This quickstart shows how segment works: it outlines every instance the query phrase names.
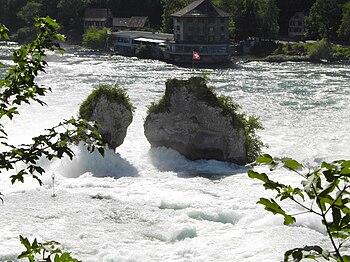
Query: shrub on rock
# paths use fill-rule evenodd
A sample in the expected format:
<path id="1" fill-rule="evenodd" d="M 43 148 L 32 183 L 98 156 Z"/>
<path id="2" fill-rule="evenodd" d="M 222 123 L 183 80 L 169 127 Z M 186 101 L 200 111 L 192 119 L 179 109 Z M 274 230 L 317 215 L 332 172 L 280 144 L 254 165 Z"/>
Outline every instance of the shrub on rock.
<path id="1" fill-rule="evenodd" d="M 122 144 L 126 135 L 128 126 L 132 123 L 134 108 L 125 90 L 115 85 L 109 85 L 103 84 L 95 87 L 93 91 L 81 105 L 79 111 L 80 118 L 90 121 L 95 121 L 100 125 L 98 129 L 103 139 L 104 143 L 108 144 L 109 148 L 114 149 Z"/>

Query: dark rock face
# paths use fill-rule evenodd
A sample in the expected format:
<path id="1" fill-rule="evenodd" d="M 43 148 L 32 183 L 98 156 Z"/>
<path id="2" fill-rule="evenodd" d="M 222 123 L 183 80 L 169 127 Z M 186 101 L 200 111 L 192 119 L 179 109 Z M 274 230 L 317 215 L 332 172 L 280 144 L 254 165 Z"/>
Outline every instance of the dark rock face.
<path id="1" fill-rule="evenodd" d="M 125 138 L 127 131 L 128 126 L 131 124 L 133 118 L 132 111 L 123 104 L 116 101 L 111 101 L 111 99 L 107 99 L 107 95 L 102 95 L 98 97 L 97 96 L 95 101 L 91 101 L 91 105 L 93 109 L 91 117 L 89 117 L 88 121 L 95 121 L 101 125 L 98 129 L 100 133 L 104 142 L 108 144 L 109 148 L 114 149 L 122 144 Z"/>
<path id="2" fill-rule="evenodd" d="M 233 162 L 239 164 L 247 163 L 246 140 L 244 126 L 240 119 L 235 115 L 226 111 L 220 104 L 217 98 L 206 85 L 204 79 L 200 78 L 192 78 L 186 81 L 173 79 L 167 81 L 165 95 L 161 101 L 146 118 L 144 125 L 145 135 L 150 143 L 153 147 L 163 146 L 175 149 L 186 157 L 193 160 L 200 159 L 213 159 Z"/>

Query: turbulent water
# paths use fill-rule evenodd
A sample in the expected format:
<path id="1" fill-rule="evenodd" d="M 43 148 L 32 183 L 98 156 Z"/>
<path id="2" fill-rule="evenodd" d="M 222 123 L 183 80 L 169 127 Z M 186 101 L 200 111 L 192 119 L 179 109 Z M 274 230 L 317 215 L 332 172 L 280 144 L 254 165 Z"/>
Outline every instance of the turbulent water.
<path id="1" fill-rule="evenodd" d="M 67 159 L 51 162 L 41 161 L 47 172 L 43 177 L 44 186 L 40 187 L 35 181 L 27 178 L 26 183 L 11 185 L 6 172 L 0 178 L 0 190 L 4 195 L 4 203 L 1 207 L 0 261 L 14 260 L 23 249 L 20 245 L 18 236 L 36 237 L 41 241 L 56 240 L 76 258 L 85 261 L 282 261 L 285 250 L 310 244 L 330 246 L 320 221 L 310 214 L 298 216 L 296 225 L 285 227 L 282 218 L 268 213 L 255 203 L 260 197 L 269 195 L 258 182 L 247 177 L 246 168 L 218 161 L 189 161 L 173 150 L 163 148 L 151 149 L 143 133 L 143 123 L 148 105 L 163 96 L 166 79 L 175 78 L 185 79 L 208 72 L 210 76 L 210 85 L 215 86 L 217 93 L 232 96 L 246 114 L 259 116 L 264 128 L 259 134 L 264 143 L 268 145 L 264 152 L 277 156 L 290 156 L 308 165 L 350 157 L 350 103 L 350 66 L 338 64 L 280 63 L 236 63 L 229 68 L 213 69 L 199 69 L 183 68 L 157 61 L 131 58 L 70 50 L 63 56 L 52 54 L 48 59 L 47 73 L 37 77 L 40 84 L 52 87 L 53 91 L 44 98 L 48 106 L 31 105 L 22 107 L 22 114 L 12 122 L 5 122 L 10 141 L 15 144 L 29 142 L 31 137 L 67 118 L 77 115 L 79 106 L 96 84 L 115 83 L 126 88 L 132 102 L 136 107 L 133 122 L 129 128 L 124 144 L 113 152 L 108 150 L 105 158 L 87 153 L 82 146 L 73 148 L 77 156 L 72 162 Z M 0 61 L 6 65 L 0 71 L 2 77 L 11 63 L 9 57 L 11 48 L 2 46 L 0 50 Z M 299 183 L 298 178 L 283 172 L 272 175 L 276 178 L 295 185 Z M 55 174 L 55 199 L 53 196 L 51 174 Z M 288 209 L 293 213 L 301 211 L 292 204 Z"/>

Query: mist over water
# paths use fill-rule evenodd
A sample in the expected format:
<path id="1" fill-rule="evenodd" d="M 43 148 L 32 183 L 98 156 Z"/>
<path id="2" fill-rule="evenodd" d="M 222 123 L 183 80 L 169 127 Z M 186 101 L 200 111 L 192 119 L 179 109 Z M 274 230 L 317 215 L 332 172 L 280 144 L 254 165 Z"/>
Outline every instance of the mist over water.
<path id="1" fill-rule="evenodd" d="M 125 88 L 136 108 L 133 122 L 130 126 L 125 141 L 115 152 L 107 150 L 105 159 L 96 154 L 90 155 L 81 144 L 73 149 L 77 157 L 72 161 L 66 159 L 50 162 L 41 160 L 48 173 L 43 176 L 44 186 L 40 188 L 36 182 L 28 179 L 25 184 L 10 185 L 7 172 L 0 177 L 0 190 L 6 197 L 1 209 L 0 261 L 15 258 L 21 249 L 17 235 L 38 238 L 45 241 L 56 239 L 74 256 L 84 261 L 281 261 L 286 250 L 308 244 L 330 247 L 321 223 L 311 215 L 298 216 L 296 225 L 285 228 L 282 218 L 265 212 L 261 206 L 255 205 L 259 198 L 269 196 L 270 192 L 265 192 L 260 183 L 247 177 L 246 168 L 228 163 L 211 160 L 190 161 L 171 149 L 163 148 L 151 148 L 143 133 L 143 124 L 148 105 L 164 94 L 166 79 L 174 78 L 186 79 L 206 72 L 210 74 L 209 84 L 215 87 L 218 94 L 231 95 L 242 107 L 242 112 L 259 116 L 265 129 L 258 132 L 263 142 L 269 146 L 264 151 L 274 156 L 289 156 L 310 165 L 342 158 L 349 159 L 350 153 L 350 104 L 350 66 L 338 64 L 284 63 L 236 63 L 229 68 L 215 69 L 201 69 L 183 68 L 153 60 L 147 60 L 71 50 L 63 56 L 52 54 L 48 57 L 47 73 L 37 77 L 40 84 L 52 87 L 53 91 L 43 98 L 49 107 L 42 107 L 38 105 L 23 106 L 21 114 L 12 123 L 6 122 L 6 130 L 10 136 L 10 142 L 17 144 L 30 142 L 30 138 L 57 124 L 61 120 L 76 116 L 80 105 L 96 85 L 102 83 L 116 84 Z M 0 69 L 0 75 L 4 74 L 10 64 L 8 48 L 0 48 L 0 61 L 6 66 Z M 298 178 L 282 173 L 272 175 L 294 185 L 299 183 Z M 56 198 L 52 198 L 52 172 L 56 178 Z M 298 207 L 291 205 L 292 211 L 298 212 Z"/>

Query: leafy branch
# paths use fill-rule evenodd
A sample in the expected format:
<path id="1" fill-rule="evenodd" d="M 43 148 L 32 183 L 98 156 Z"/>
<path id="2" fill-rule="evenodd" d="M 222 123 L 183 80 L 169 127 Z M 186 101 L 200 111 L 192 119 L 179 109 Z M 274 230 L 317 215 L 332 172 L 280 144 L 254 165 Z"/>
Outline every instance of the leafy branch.
<path id="1" fill-rule="evenodd" d="M 65 120 L 56 126 L 46 130 L 45 134 L 32 138 L 33 142 L 30 144 L 24 144 L 17 146 L 13 145 L 8 142 L 8 136 L 5 130 L 4 125 L 0 123 L 0 143 L 1 147 L 0 156 L 0 173 L 4 170 L 12 170 L 16 168 L 16 164 L 20 163 L 25 164 L 23 168 L 15 174 L 10 177 L 12 183 L 19 182 L 24 182 L 24 175 L 30 175 L 39 182 L 40 186 L 42 183 L 40 177 L 45 171 L 39 163 L 40 158 L 45 157 L 49 160 L 56 158 L 60 159 L 66 156 L 72 159 L 74 154 L 69 145 L 82 141 L 86 144 L 89 151 L 91 152 L 97 149 L 103 156 L 104 152 L 104 147 L 101 136 L 98 132 L 96 124 L 79 119 L 78 120 L 73 119 Z M 34 101 L 42 105 L 46 105 L 40 97 L 45 96 L 51 89 L 47 87 L 40 86 L 34 81 L 39 73 L 44 73 L 47 62 L 43 60 L 46 56 L 46 51 L 58 51 L 63 54 L 64 50 L 60 46 L 58 41 L 63 41 L 64 37 L 57 32 L 59 25 L 49 17 L 45 18 L 35 18 L 35 26 L 38 32 L 37 38 L 29 44 L 21 47 L 13 53 L 13 59 L 14 65 L 10 67 L 8 72 L 4 79 L 0 80 L 0 120 L 6 117 L 12 120 L 15 115 L 19 115 L 19 111 L 18 107 L 23 104 L 29 104 Z M 35 261 L 58 262 L 76 262 L 78 260 L 71 257 L 69 253 L 64 253 L 57 247 L 58 243 L 54 241 L 44 243 L 40 243 L 35 239 L 31 244 L 27 238 L 20 236 L 21 243 L 25 246 L 26 250 L 19 255 L 18 259 L 26 258 L 31 262 Z M 8 39 L 8 30 L 5 26 L 0 24 L 0 38 Z M 0 201 L 3 202 L 3 196 L 0 192 Z"/>
<path id="2" fill-rule="evenodd" d="M 79 141 L 84 141 L 89 151 L 92 152 L 96 149 L 103 155 L 104 153 L 104 149 L 100 134 L 97 131 L 97 125 L 83 120 L 68 119 L 53 128 L 47 129 L 48 134 L 42 135 L 32 138 L 34 142 L 31 144 L 24 144 L 17 146 L 11 145 L 6 142 L 2 142 L 0 143 L 10 150 L 0 153 L 0 169 L 7 169 L 5 170 L 15 169 L 17 163 L 24 163 L 25 167 L 15 174 L 10 177 L 12 183 L 19 182 L 24 182 L 24 176 L 31 174 L 41 185 L 42 183 L 40 178 L 37 174 L 42 175 L 45 171 L 38 163 L 39 158 L 46 157 L 49 161 L 55 158 L 62 159 L 65 155 L 72 159 L 74 155 L 70 145 Z"/>
<path id="3" fill-rule="evenodd" d="M 21 253 L 18 257 L 18 259 L 22 259 L 27 258 L 29 262 L 39 261 L 46 262 L 79 262 L 79 260 L 71 257 L 70 253 L 64 252 L 60 249 L 60 243 L 53 241 L 46 242 L 42 243 L 37 241 L 35 238 L 32 243 L 26 238 L 20 235 L 20 240 L 22 245 L 27 249 Z M 11 260 L 7 262 L 12 262 Z"/>
<path id="4" fill-rule="evenodd" d="M 320 217 L 334 250 L 330 252 L 318 246 L 307 246 L 290 250 L 285 253 L 284 261 L 288 261 L 291 257 L 295 261 L 299 261 L 305 258 L 313 258 L 311 259 L 323 258 L 328 260 L 333 259 L 341 262 L 350 261 L 350 256 L 346 255 L 341 255 L 341 248 L 346 242 L 350 234 L 350 210 L 349 206 L 350 200 L 349 195 L 350 161 L 344 160 L 340 160 L 329 163 L 323 162 L 320 167 L 306 171 L 304 166 L 295 160 L 286 158 L 282 159 L 274 158 L 267 154 L 256 160 L 255 165 L 266 165 L 270 166 L 270 171 L 274 170 L 284 168 L 302 177 L 301 188 L 295 187 L 271 180 L 266 173 L 261 173 L 250 170 L 248 172 L 248 177 L 261 180 L 266 190 L 272 190 L 277 192 L 276 197 L 268 199 L 262 197 L 257 203 L 262 204 L 266 210 L 275 214 L 279 214 L 283 216 L 285 226 L 296 222 L 295 215 L 287 214 L 284 210 L 275 200 L 283 201 L 288 199 L 300 206 L 305 212 L 300 213 L 312 213 Z M 317 209 L 312 206 L 316 203 Z M 330 212 L 331 216 L 327 216 Z M 337 239 L 338 243 L 334 240 Z"/>

